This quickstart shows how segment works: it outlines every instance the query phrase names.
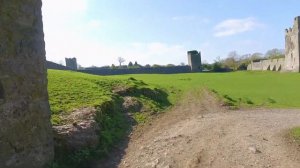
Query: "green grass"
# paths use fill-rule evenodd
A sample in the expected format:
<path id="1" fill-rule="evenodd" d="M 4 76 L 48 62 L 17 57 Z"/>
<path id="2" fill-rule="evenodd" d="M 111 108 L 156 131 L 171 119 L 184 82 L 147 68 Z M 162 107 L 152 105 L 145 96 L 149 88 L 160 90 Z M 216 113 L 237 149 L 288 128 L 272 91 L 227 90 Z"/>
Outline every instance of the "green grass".
<path id="1" fill-rule="evenodd" d="M 66 121 L 66 117 L 75 109 L 86 107 L 94 107 L 96 110 L 96 115 L 95 119 L 101 129 L 99 133 L 100 142 L 97 148 L 89 149 L 81 149 L 77 151 L 69 151 L 63 147 L 55 147 L 55 162 L 49 167 L 54 168 L 82 167 L 89 160 L 96 157 L 98 159 L 103 157 L 119 142 L 129 133 L 131 124 L 124 113 L 121 108 L 124 96 L 131 96 L 136 98 L 143 104 L 143 108 L 149 113 L 134 113 L 133 116 L 137 123 L 145 122 L 148 116 L 154 113 L 160 112 L 171 105 L 167 98 L 168 94 L 164 90 L 129 77 L 127 78 L 117 79 L 68 71 L 48 70 L 48 84 L 49 100 L 51 111 L 51 120 L 53 125 L 74 124 Z M 117 90 L 116 88 L 125 91 L 118 94 L 112 90 Z"/>
<path id="2" fill-rule="evenodd" d="M 179 90 L 183 93 L 190 90 L 206 87 L 219 95 L 223 98 L 225 102 L 232 103 L 236 105 L 255 106 L 259 106 L 275 108 L 300 108 L 300 73 L 289 73 L 267 72 L 248 72 L 216 73 L 197 73 L 183 74 L 163 75 L 159 74 L 143 75 L 140 74 L 130 75 L 110 76 L 111 79 L 125 79 L 129 77 L 133 77 L 137 79 L 142 80 L 146 83 L 166 88 L 172 93 L 172 90 Z M 175 94 L 171 94 L 170 100 L 174 102 L 179 96 Z"/>
<path id="3" fill-rule="evenodd" d="M 300 127 L 295 127 L 297 128 L 293 128 L 291 131 L 291 135 L 294 140 L 298 143 L 300 144 Z"/>
<path id="4" fill-rule="evenodd" d="M 97 108 L 97 114 L 96 121 L 100 124 L 101 132 L 99 136 L 101 143 L 97 149 L 84 149 L 69 156 L 72 164 L 79 165 L 87 158 L 97 155 L 98 156 L 106 153 L 117 143 L 121 140 L 128 131 L 129 123 L 126 122 L 124 115 L 121 111 L 120 106 L 122 102 L 122 95 L 118 95 L 112 92 L 115 87 L 121 87 L 130 88 L 129 96 L 132 96 L 138 99 L 150 113 L 133 113 L 133 117 L 137 123 L 142 123 L 146 121 L 148 116 L 161 111 L 180 100 L 185 93 L 199 89 L 207 88 L 218 95 L 226 105 L 236 108 L 241 106 L 256 107 L 281 108 L 300 108 L 300 73 L 256 72 L 209 73 L 196 73 L 167 75 L 155 74 L 144 74 L 109 76 L 98 76 L 68 71 L 48 70 L 48 85 L 49 99 L 51 110 L 51 120 L 54 125 L 59 125 L 63 123 L 61 116 L 69 114 L 72 110 L 84 107 L 93 107 Z M 294 128 L 292 132 L 293 137 L 300 142 L 300 128 Z M 63 162 L 67 163 L 66 158 L 61 158 Z M 61 167 L 59 164 L 51 167 Z"/>

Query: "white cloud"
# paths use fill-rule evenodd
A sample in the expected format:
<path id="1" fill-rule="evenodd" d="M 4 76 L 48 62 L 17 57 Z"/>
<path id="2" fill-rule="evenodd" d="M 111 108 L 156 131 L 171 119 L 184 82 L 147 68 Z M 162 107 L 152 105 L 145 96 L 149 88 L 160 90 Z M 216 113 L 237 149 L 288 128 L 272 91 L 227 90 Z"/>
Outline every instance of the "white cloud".
<path id="1" fill-rule="evenodd" d="M 256 19 L 252 17 L 247 17 L 249 18 L 239 19 L 230 19 L 222 21 L 222 22 L 215 26 L 214 30 L 215 30 L 214 36 L 217 37 L 230 36 L 241 33 L 251 31 L 257 28 L 262 26 L 262 24 L 257 21 L 256 20 Z"/>

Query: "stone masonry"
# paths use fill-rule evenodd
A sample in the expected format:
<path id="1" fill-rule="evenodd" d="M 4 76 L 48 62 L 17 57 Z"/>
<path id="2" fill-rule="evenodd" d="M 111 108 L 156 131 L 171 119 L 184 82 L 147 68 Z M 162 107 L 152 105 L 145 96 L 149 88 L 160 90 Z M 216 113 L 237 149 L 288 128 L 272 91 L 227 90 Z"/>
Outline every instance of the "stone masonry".
<path id="1" fill-rule="evenodd" d="M 41 0 L 0 0 L 0 168 L 39 168 L 43 167 L 52 160 L 54 154 L 53 147 L 53 140 L 50 119 L 50 113 L 48 100 L 46 71 L 45 48 L 41 8 L 42 4 Z"/>
<path id="2" fill-rule="evenodd" d="M 300 46 L 299 48 L 300 43 L 299 38 L 300 40 L 300 35 L 299 31 L 300 25 L 300 16 L 299 16 L 294 19 L 294 24 L 292 28 L 286 29 L 285 42 L 285 67 L 284 67 L 286 71 L 299 72 L 299 64 L 300 58 L 299 56 L 300 52 L 299 53 Z"/>
<path id="3" fill-rule="evenodd" d="M 77 70 L 77 62 L 76 58 L 65 58 L 66 66 L 67 67 L 73 70 Z"/>
<path id="4" fill-rule="evenodd" d="M 286 29 L 285 34 L 285 58 L 278 59 L 262 60 L 254 62 L 253 60 L 249 65 L 248 64 L 247 70 L 268 70 L 277 71 L 296 72 L 300 72 L 300 65 L 299 67 L 300 61 L 300 35 L 299 31 L 300 27 L 300 16 L 299 16 L 294 19 L 294 24 L 292 28 Z"/>
<path id="5" fill-rule="evenodd" d="M 193 51 L 188 51 L 187 56 L 188 54 L 188 63 L 191 68 L 191 71 L 194 72 L 200 72 L 202 71 L 201 58 L 201 53 L 195 50 L 191 50 Z"/>

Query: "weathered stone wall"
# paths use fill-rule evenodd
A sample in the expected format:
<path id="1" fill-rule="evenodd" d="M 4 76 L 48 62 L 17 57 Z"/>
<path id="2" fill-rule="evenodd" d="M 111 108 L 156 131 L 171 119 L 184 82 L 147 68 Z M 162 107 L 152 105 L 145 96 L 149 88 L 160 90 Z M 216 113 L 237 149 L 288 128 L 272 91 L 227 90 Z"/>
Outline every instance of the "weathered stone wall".
<path id="1" fill-rule="evenodd" d="M 46 64 L 46 68 L 48 69 L 63 70 L 72 70 L 72 69 L 62 65 L 49 61 L 47 61 Z"/>
<path id="2" fill-rule="evenodd" d="M 279 58 L 281 59 L 276 59 L 262 60 L 257 62 L 253 62 L 253 61 L 248 65 L 247 70 L 257 70 L 264 71 L 268 70 L 273 71 L 282 71 L 284 66 L 285 66 L 285 59 L 283 58 Z"/>
<path id="3" fill-rule="evenodd" d="M 262 62 L 260 61 L 258 62 L 252 62 L 247 66 L 247 70 L 262 70 Z"/>
<path id="4" fill-rule="evenodd" d="M 67 67 L 73 70 L 77 70 L 77 59 L 75 58 L 65 58 L 66 66 Z"/>
<path id="5" fill-rule="evenodd" d="M 44 36 L 41 11 L 42 0 L 0 0 L 0 168 L 12 167 L 17 168 L 41 168 L 53 158 L 53 152 L 52 131 L 50 121 L 50 115 L 48 99 L 47 86 Z"/>
<path id="6" fill-rule="evenodd" d="M 264 70 L 281 71 L 300 72 L 300 30 L 299 32 L 300 26 L 300 16 L 299 16 L 294 19 L 294 23 L 293 28 L 286 29 L 285 40 L 285 58 L 276 59 L 264 60 L 257 62 L 252 62 L 247 66 L 247 70 Z"/>
<path id="7" fill-rule="evenodd" d="M 98 75 L 113 75 L 132 74 L 167 74 L 186 73 L 190 73 L 191 71 L 191 70 L 190 66 L 177 66 L 173 67 L 166 67 L 148 68 L 144 68 L 126 69 L 103 69 L 91 68 L 83 70 L 79 70 L 79 72 L 81 72 Z"/>
<path id="8" fill-rule="evenodd" d="M 188 58 L 188 63 L 190 67 L 192 72 L 198 72 L 202 71 L 201 55 L 201 53 L 195 50 L 191 50 L 193 51 L 189 51 L 187 52 Z"/>
<path id="9" fill-rule="evenodd" d="M 300 35 L 299 31 L 300 21 L 300 16 L 299 16 L 294 19 L 294 24 L 292 28 L 286 29 L 285 40 L 285 68 L 283 68 L 287 71 L 298 72 L 300 72 L 299 66 L 300 56 L 299 57 L 300 51 L 300 40 L 299 42 Z"/>

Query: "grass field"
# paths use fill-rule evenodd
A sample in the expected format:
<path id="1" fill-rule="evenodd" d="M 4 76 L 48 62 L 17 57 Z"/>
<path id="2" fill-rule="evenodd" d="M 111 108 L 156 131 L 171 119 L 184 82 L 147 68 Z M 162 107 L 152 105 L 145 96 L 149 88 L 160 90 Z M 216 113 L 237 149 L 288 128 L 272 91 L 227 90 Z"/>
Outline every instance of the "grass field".
<path id="1" fill-rule="evenodd" d="M 241 106 L 275 108 L 300 108 L 300 74 L 296 73 L 256 72 L 209 73 L 196 73 L 184 74 L 162 75 L 154 74 L 143 75 L 139 74 L 133 75 L 105 76 L 98 76 L 68 71 L 48 70 L 48 85 L 49 99 L 52 115 L 52 122 L 55 126 L 62 124 L 61 115 L 68 115 L 72 110 L 84 107 L 100 107 L 103 105 L 105 113 L 101 116 L 99 120 L 102 130 L 100 135 L 101 141 L 99 148 L 105 153 L 127 133 L 127 126 L 123 115 L 119 108 L 120 104 L 118 104 L 122 96 L 116 94 L 112 91 L 117 87 L 134 88 L 131 96 L 135 97 L 151 110 L 152 112 L 147 114 L 141 113 L 132 113 L 138 123 L 140 121 L 145 121 L 147 116 L 153 112 L 161 111 L 180 100 L 185 93 L 191 91 L 198 89 L 206 88 L 217 94 L 226 104 L 232 107 L 237 108 Z M 71 155 L 74 159 L 73 165 L 77 165 L 77 161 L 82 161 L 78 158 L 86 157 L 86 151 L 83 156 L 82 153 Z M 296 128 L 291 131 L 294 138 L 299 141 L 300 135 L 300 128 Z M 90 150 L 88 155 L 94 155 Z M 112 106 L 105 106 L 107 104 Z"/>
<path id="2" fill-rule="evenodd" d="M 205 87 L 215 92 L 226 100 L 236 105 L 240 104 L 248 106 L 259 106 L 275 108 L 300 108 L 300 74 L 296 73 L 259 72 L 247 72 L 219 73 L 199 73 L 185 74 L 163 75 L 159 75 L 155 74 L 151 75 L 131 75 L 111 76 L 110 79 L 126 79 L 130 77 L 133 77 L 137 79 L 142 80 L 146 83 L 159 86 L 164 87 L 170 90 L 175 89 L 180 89 L 183 93 L 189 90 Z M 171 101 L 174 101 L 178 96 L 171 96 Z"/>

